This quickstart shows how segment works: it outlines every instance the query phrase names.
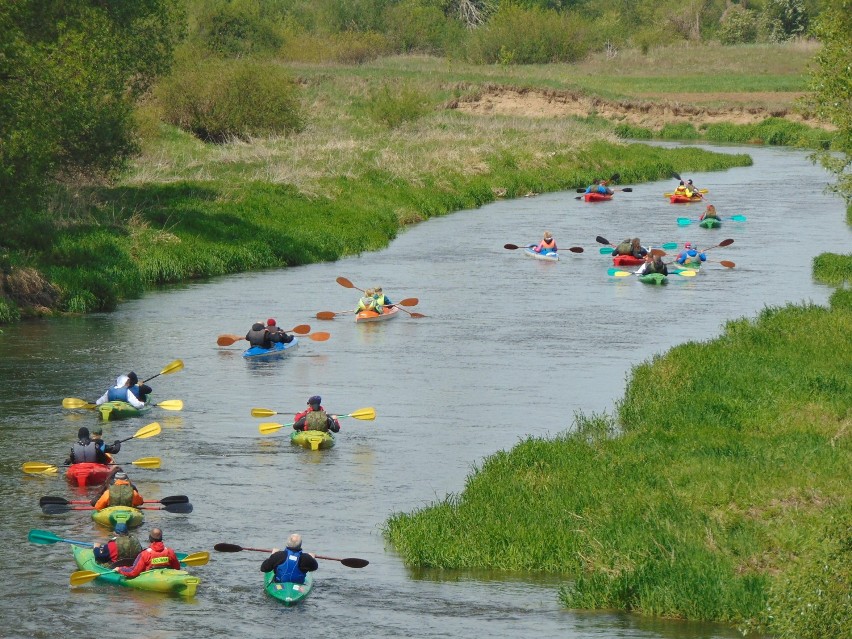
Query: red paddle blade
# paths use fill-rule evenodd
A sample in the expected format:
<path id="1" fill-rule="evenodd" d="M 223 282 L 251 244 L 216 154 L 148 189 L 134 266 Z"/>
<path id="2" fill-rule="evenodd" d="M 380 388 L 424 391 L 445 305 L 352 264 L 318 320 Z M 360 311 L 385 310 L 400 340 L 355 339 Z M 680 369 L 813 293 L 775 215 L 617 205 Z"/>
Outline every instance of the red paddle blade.
<path id="1" fill-rule="evenodd" d="M 295 327 L 289 331 L 296 334 L 306 334 L 310 332 L 310 326 L 306 324 L 302 324 Z"/>
<path id="2" fill-rule="evenodd" d="M 336 314 L 333 312 L 327 311 L 323 311 L 316 314 L 316 318 L 320 320 L 333 320 Z"/>
<path id="3" fill-rule="evenodd" d="M 336 282 L 342 286 L 348 288 L 356 288 L 352 283 L 351 281 L 346 278 L 342 277 L 337 277 Z"/>

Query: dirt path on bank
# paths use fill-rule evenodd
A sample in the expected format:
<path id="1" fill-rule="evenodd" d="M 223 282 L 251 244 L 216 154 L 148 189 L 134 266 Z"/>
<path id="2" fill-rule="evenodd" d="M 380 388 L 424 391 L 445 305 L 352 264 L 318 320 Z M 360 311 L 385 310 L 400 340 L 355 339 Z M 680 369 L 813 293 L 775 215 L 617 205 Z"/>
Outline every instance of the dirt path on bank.
<path id="1" fill-rule="evenodd" d="M 830 128 L 823 123 L 806 119 L 792 109 L 793 102 L 802 94 L 794 93 L 705 93 L 649 95 L 643 99 L 612 101 L 568 91 L 524 89 L 488 85 L 477 95 L 453 101 L 448 107 L 474 114 L 546 118 L 573 116 L 585 117 L 594 114 L 613 121 L 659 130 L 666 124 L 689 123 L 694 125 L 719 123 L 748 124 L 758 123 L 769 117 L 778 117 L 819 127 Z M 773 103 L 787 103 L 791 106 L 755 106 L 762 101 Z M 732 104 L 725 107 L 703 106 L 699 103 L 710 103 L 723 102 Z"/>

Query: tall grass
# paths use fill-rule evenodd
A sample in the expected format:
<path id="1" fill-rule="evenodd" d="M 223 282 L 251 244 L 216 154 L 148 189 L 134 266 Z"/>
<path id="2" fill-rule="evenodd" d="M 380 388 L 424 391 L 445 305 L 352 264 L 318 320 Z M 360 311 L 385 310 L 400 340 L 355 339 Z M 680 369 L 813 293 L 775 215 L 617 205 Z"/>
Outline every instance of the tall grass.
<path id="1" fill-rule="evenodd" d="M 758 319 L 732 321 L 716 341 L 685 344 L 634 369 L 624 398 L 617 407 L 620 436 L 611 417 L 578 415 L 574 430 L 551 440 L 531 438 L 490 457 L 466 479 L 464 491 L 411 514 L 397 513 L 388 520 L 385 533 L 409 565 L 451 568 L 506 568 L 555 572 L 574 579 L 560 591 L 567 607 L 624 609 L 649 614 L 754 624 L 773 631 L 768 605 L 793 564 L 824 549 L 822 528 L 852 504 L 848 489 L 852 476 L 849 417 L 852 406 L 852 381 L 846 360 L 836 354 L 848 349 L 852 312 L 848 307 L 791 306 L 765 310 Z"/>

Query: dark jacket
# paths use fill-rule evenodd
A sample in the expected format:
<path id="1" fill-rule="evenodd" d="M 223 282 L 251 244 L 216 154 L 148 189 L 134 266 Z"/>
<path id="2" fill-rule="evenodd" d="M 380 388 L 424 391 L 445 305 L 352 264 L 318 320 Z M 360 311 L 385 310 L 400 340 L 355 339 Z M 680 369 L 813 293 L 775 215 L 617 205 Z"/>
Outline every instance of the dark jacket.
<path id="1" fill-rule="evenodd" d="M 286 551 L 279 551 L 272 554 L 261 565 L 260 572 L 271 572 L 286 560 L 287 555 Z M 318 569 L 318 564 L 315 558 L 303 551 L 299 559 L 299 568 L 305 572 L 311 572 Z"/>
<path id="2" fill-rule="evenodd" d="M 249 342 L 251 347 L 258 346 L 262 348 L 268 349 L 272 347 L 272 341 L 268 330 L 260 323 L 254 323 L 250 331 L 246 334 L 246 338 Z"/>

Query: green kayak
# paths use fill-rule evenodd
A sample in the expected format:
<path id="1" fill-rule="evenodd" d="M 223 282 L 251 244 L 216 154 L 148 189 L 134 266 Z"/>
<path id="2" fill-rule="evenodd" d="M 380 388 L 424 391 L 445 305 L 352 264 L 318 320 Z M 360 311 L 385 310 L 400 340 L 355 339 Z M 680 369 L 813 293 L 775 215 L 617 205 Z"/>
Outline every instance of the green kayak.
<path id="1" fill-rule="evenodd" d="M 92 511 L 92 517 L 93 521 L 112 530 L 118 522 L 125 522 L 129 528 L 133 528 L 141 526 L 144 521 L 144 513 L 140 510 L 134 507 L 118 506 L 111 506 L 98 511 Z"/>
<path id="2" fill-rule="evenodd" d="M 137 409 L 127 402 L 121 401 L 110 401 L 102 404 L 97 407 L 101 415 L 103 421 L 118 420 L 142 415 L 150 410 L 151 406 L 147 404 L 142 409 Z"/>
<path id="3" fill-rule="evenodd" d="M 265 573 L 265 590 L 268 595 L 281 602 L 286 606 L 294 605 L 307 597 L 311 592 L 313 585 L 313 580 L 311 575 L 307 573 L 304 584 L 299 584 L 291 582 L 279 583 L 273 581 L 274 575 L 272 571 Z"/>
<path id="4" fill-rule="evenodd" d="M 667 284 L 667 277 L 661 273 L 650 273 L 652 274 L 643 275 L 639 277 L 640 281 L 646 284 L 661 285 Z"/>
<path id="5" fill-rule="evenodd" d="M 185 597 L 193 597 L 200 582 L 200 579 L 183 570 L 165 569 L 158 569 L 143 572 L 134 579 L 128 579 L 118 573 L 111 570 L 108 565 L 96 563 L 92 548 L 75 547 L 73 549 L 75 561 L 80 569 L 101 573 L 95 580 L 112 584 L 150 591 L 175 594 Z"/>
<path id="6" fill-rule="evenodd" d="M 333 447 L 335 443 L 333 435 L 329 432 L 317 431 L 313 429 L 308 431 L 294 431 L 291 436 L 291 443 L 302 447 L 311 450 L 327 449 Z"/>
<path id="7" fill-rule="evenodd" d="M 707 229 L 719 228 L 722 226 L 722 222 L 717 218 L 705 218 L 699 222 L 699 227 Z"/>

